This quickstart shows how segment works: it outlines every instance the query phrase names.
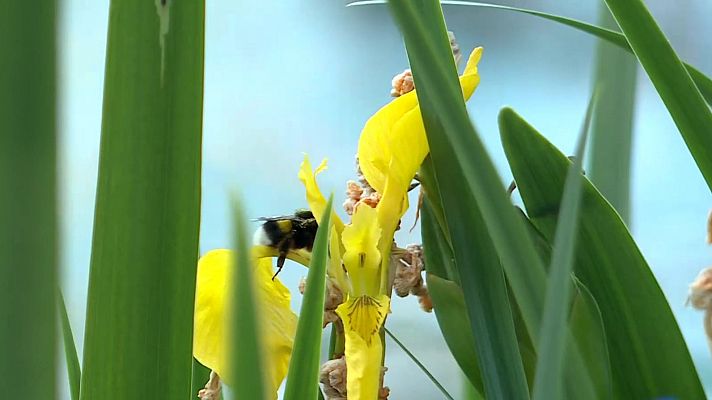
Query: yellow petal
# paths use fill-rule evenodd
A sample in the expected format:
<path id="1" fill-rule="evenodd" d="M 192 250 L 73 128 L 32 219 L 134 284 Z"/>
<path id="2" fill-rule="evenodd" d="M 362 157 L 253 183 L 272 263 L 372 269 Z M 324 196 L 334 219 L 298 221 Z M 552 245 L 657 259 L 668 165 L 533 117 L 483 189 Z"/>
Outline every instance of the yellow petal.
<path id="1" fill-rule="evenodd" d="M 358 153 L 359 164 L 366 179 L 374 189 L 383 194 L 389 176 L 395 174 L 402 175 L 399 179 L 411 180 L 429 151 L 416 94 L 415 90 L 392 101 L 383 107 L 370 118 L 365 125 L 359 140 Z M 460 78 L 460 82 L 465 100 L 469 99 L 479 82 L 477 65 L 482 53 L 482 48 L 475 48 L 471 54 L 463 74 Z M 395 164 L 391 162 L 392 158 L 398 158 Z"/>
<path id="2" fill-rule="evenodd" d="M 378 247 L 381 231 L 378 222 L 376 210 L 363 203 L 357 207 L 353 214 L 351 224 L 345 227 L 342 236 L 342 240 L 344 248 L 343 261 L 350 278 L 353 293 L 360 295 L 366 294 L 375 296 L 378 292 L 380 282 L 379 271 L 381 257 Z"/>
<path id="3" fill-rule="evenodd" d="M 336 311 L 344 323 L 345 339 L 345 355 L 347 366 L 347 393 L 349 400 L 376 400 L 380 386 L 382 345 L 379 333 L 384 321 L 390 305 L 390 298 L 384 294 L 374 297 L 366 296 L 352 297 L 338 307 Z"/>
<path id="4" fill-rule="evenodd" d="M 322 194 L 316 181 L 316 176 L 321 172 L 327 168 L 326 159 L 322 161 L 315 171 L 313 170 L 311 164 L 307 155 L 305 155 L 298 174 L 299 178 L 305 186 L 308 206 L 319 223 L 326 209 L 327 202 L 326 198 Z M 344 224 L 336 213 L 332 211 L 331 221 L 339 233 L 343 230 Z"/>
<path id="5" fill-rule="evenodd" d="M 231 250 L 220 250 L 209 251 L 199 260 L 197 273 L 193 349 L 195 358 L 207 367 L 215 371 L 229 385 L 230 375 L 228 361 L 229 350 L 228 345 L 230 336 L 226 322 L 229 304 L 229 291 L 232 284 L 231 261 L 233 256 Z M 256 293 L 258 297 L 258 313 L 261 318 L 262 332 L 261 336 L 264 349 L 266 380 L 275 398 L 279 387 L 286 376 L 292 349 L 297 320 L 296 315 L 290 310 L 290 291 L 276 278 L 272 281 L 273 270 L 271 258 L 257 260 L 255 271 Z"/>

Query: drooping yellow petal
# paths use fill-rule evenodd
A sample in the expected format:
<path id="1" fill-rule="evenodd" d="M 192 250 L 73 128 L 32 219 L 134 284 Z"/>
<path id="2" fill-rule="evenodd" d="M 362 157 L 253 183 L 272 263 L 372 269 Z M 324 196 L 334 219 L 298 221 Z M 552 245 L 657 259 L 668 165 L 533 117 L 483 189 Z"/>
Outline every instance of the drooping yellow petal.
<path id="1" fill-rule="evenodd" d="M 381 229 L 379 225 L 376 210 L 365 204 L 361 204 L 357 207 L 352 216 L 351 224 L 345 227 L 342 236 L 342 242 L 345 250 L 342 257 L 352 285 L 352 293 L 359 296 L 364 294 L 374 296 L 378 294 L 379 284 L 379 268 L 381 261 L 381 255 L 378 249 L 378 245 L 381 235 Z"/>
<path id="2" fill-rule="evenodd" d="M 327 201 L 321 192 L 316 181 L 316 176 L 321 172 L 327 168 L 327 162 L 325 158 L 314 171 L 307 155 L 305 154 L 299 170 L 298 176 L 304 185 L 306 190 L 306 195 L 308 206 L 319 223 L 326 209 Z M 343 232 L 344 225 L 340 218 L 336 213 L 332 211 L 331 221 L 339 233 Z"/>
<path id="3" fill-rule="evenodd" d="M 382 344 L 379 333 L 389 309 L 390 305 L 390 298 L 384 294 L 374 297 L 367 296 L 351 297 L 335 310 L 344 323 L 345 341 L 345 355 L 347 366 L 347 395 L 350 400 L 373 400 L 377 398 L 380 387 Z"/>
<path id="4" fill-rule="evenodd" d="M 373 115 L 366 123 L 359 139 L 358 152 L 359 165 L 366 179 L 374 189 L 383 194 L 388 176 L 394 174 L 402 174 L 410 182 L 429 150 L 416 93 L 414 90 L 390 102 Z M 471 54 L 463 74 L 460 78 L 460 82 L 465 100 L 469 99 L 479 82 L 477 65 L 482 53 L 482 48 L 475 48 Z M 396 164 L 399 170 L 392 170 L 393 165 L 390 160 L 394 157 L 400 158 Z"/>
<path id="5" fill-rule="evenodd" d="M 230 374 L 228 362 L 230 334 L 226 323 L 230 305 L 229 291 L 232 286 L 231 261 L 233 256 L 231 251 L 222 249 L 209 251 L 198 262 L 194 324 L 193 352 L 196 359 L 204 365 L 219 374 L 228 386 Z M 258 314 L 261 319 L 262 330 L 261 336 L 265 361 L 266 380 L 275 399 L 280 384 L 286 376 L 292 349 L 297 320 L 296 315 L 290 310 L 290 291 L 276 278 L 272 281 L 273 269 L 271 259 L 265 258 L 256 262 L 255 272 L 256 294 L 258 301 Z"/>
<path id="6" fill-rule="evenodd" d="M 329 238 L 329 257 L 327 269 L 327 275 L 335 280 L 342 293 L 346 293 L 350 291 L 350 284 L 347 278 L 344 270 L 341 252 L 341 237 L 338 235 L 334 226 L 332 226 Z"/>

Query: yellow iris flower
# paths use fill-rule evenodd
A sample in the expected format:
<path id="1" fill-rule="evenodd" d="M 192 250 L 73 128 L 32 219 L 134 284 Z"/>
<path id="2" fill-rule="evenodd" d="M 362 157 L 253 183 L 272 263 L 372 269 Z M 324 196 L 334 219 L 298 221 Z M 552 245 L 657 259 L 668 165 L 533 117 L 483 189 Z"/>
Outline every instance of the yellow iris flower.
<path id="1" fill-rule="evenodd" d="M 329 244 L 330 254 L 328 273 L 348 296 L 336 311 L 344 323 L 346 344 L 345 351 L 347 366 L 347 392 L 350 400 L 372 400 L 377 398 L 380 386 L 381 364 L 383 351 L 380 333 L 390 306 L 388 271 L 393 236 L 399 221 L 408 208 L 407 193 L 410 183 L 429 151 L 416 93 L 412 91 L 394 100 L 371 117 L 363 128 L 358 147 L 359 166 L 368 182 L 382 196 L 375 210 L 364 203 L 355 208 L 350 225 L 345 225 L 336 213 L 332 214 L 333 225 Z M 227 377 L 226 343 L 227 333 L 224 328 L 225 298 L 230 282 L 228 273 L 230 254 L 226 249 L 208 252 L 199 262 L 196 298 L 194 352 L 196 359 L 222 376 Z M 276 279 L 272 281 L 272 262 L 268 258 L 257 261 L 256 278 L 263 320 L 263 337 L 270 383 L 275 394 L 287 371 L 296 325 L 296 317 L 289 308 L 289 291 Z M 327 168 L 324 160 L 314 171 L 306 155 L 298 175 L 305 186 L 308 205 L 317 220 L 321 220 L 328 202 L 318 187 L 315 176 Z M 482 53 L 482 48 L 476 48 L 470 56 L 460 82 L 465 100 L 469 99 L 479 82 L 477 65 Z M 255 257 L 266 256 L 268 252 L 256 251 Z"/>
<path id="2" fill-rule="evenodd" d="M 198 262 L 195 306 L 193 347 L 194 357 L 201 363 L 216 372 L 226 384 L 230 385 L 229 344 L 230 334 L 227 329 L 229 325 L 225 323 L 228 313 L 230 302 L 229 296 L 233 275 L 230 271 L 233 255 L 230 250 L 219 249 L 208 252 Z M 273 270 L 271 258 L 263 258 L 256 261 L 255 266 L 254 279 L 257 284 L 255 292 L 262 329 L 263 354 L 265 358 L 267 393 L 273 393 L 273 398 L 277 399 L 277 390 L 286 376 L 296 330 L 297 318 L 290 308 L 290 291 L 276 278 L 272 280 Z"/>

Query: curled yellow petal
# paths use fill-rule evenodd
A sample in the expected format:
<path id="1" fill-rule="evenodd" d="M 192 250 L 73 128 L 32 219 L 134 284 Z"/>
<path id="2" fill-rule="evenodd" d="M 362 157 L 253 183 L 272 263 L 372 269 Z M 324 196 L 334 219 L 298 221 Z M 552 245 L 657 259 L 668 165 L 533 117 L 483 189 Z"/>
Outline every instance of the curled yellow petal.
<path id="1" fill-rule="evenodd" d="M 369 184 L 380 193 L 384 192 L 388 178 L 393 175 L 398 175 L 399 182 L 403 180 L 410 182 L 429 150 L 416 93 L 415 90 L 390 102 L 373 115 L 366 123 L 360 137 L 358 147 L 358 156 L 360 168 Z M 479 82 L 477 66 L 482 54 L 482 48 L 475 48 L 471 54 L 463 74 L 460 78 L 460 82 L 465 100 L 469 99 Z M 401 190 L 408 190 L 407 186 Z"/>
<path id="2" fill-rule="evenodd" d="M 327 201 L 321 192 L 316 180 L 316 176 L 321 172 L 327 168 L 327 162 L 325 158 L 314 171 L 307 155 L 305 155 L 301 164 L 298 176 L 304 185 L 306 190 L 306 195 L 308 206 L 319 223 L 326 209 Z M 332 212 L 331 221 L 339 233 L 343 230 L 344 225 L 339 216 L 334 212 Z"/>
<path id="3" fill-rule="evenodd" d="M 357 295 L 377 295 L 379 288 L 379 268 L 381 261 L 381 255 L 378 249 L 379 241 L 381 237 L 381 229 L 379 225 L 376 210 L 363 203 L 355 209 L 351 224 L 345 227 L 342 236 L 344 251 L 342 258 L 350 279 L 353 293 Z"/>
<path id="4" fill-rule="evenodd" d="M 232 283 L 231 263 L 233 255 L 230 250 L 219 249 L 208 252 L 198 261 L 194 323 L 193 353 L 197 360 L 220 375 L 223 380 L 229 385 L 230 372 L 228 362 L 230 334 L 226 323 L 230 305 L 230 290 Z M 276 278 L 272 281 L 273 269 L 271 259 L 265 258 L 256 262 L 255 272 L 256 294 L 258 301 L 258 313 L 262 327 L 261 335 L 267 376 L 266 381 L 275 398 L 279 387 L 286 376 L 292 349 L 294 336 L 296 329 L 297 317 L 290 309 L 290 291 Z"/>
<path id="5" fill-rule="evenodd" d="M 344 323 L 345 341 L 345 355 L 347 366 L 347 395 L 350 400 L 372 400 L 377 398 L 380 387 L 382 344 L 379 333 L 390 306 L 390 298 L 384 294 L 375 297 L 367 296 L 351 297 L 335 310 Z"/>

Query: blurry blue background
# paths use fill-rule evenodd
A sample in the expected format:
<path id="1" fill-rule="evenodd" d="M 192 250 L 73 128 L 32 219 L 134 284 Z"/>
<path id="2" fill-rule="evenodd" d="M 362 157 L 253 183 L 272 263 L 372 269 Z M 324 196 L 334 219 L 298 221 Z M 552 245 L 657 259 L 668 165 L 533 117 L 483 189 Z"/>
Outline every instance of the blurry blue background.
<path id="1" fill-rule="evenodd" d="M 400 36 L 385 6 L 344 8 L 345 1 L 234 2 L 225 0 L 207 0 L 206 31 L 203 189 L 200 253 L 230 244 L 227 194 L 236 187 L 245 195 L 250 217 L 288 213 L 307 204 L 296 172 L 304 152 L 315 161 L 329 157 L 329 169 L 319 177 L 322 189 L 342 199 L 346 180 L 354 178 L 354 156 L 360 128 L 372 113 L 389 101 L 390 78 L 408 66 Z M 494 10 L 448 6 L 444 7 L 449 29 L 455 32 L 465 57 L 475 45 L 486 48 L 480 66 L 481 84 L 467 106 L 506 184 L 511 178 L 499 141 L 496 118 L 499 108 L 509 104 L 565 152 L 571 152 L 589 96 L 595 40 L 586 34 L 534 17 Z M 702 314 L 684 306 L 688 285 L 700 269 L 712 264 L 712 249 L 704 244 L 706 214 L 712 206 L 712 197 L 667 112 L 643 70 L 639 70 L 635 122 L 632 210 L 632 231 L 671 304 L 708 392 L 712 392 L 712 363 L 702 327 Z M 63 288 L 80 353 L 82 345 L 100 134 L 104 62 L 109 1 L 66 0 L 62 2 L 59 44 L 60 51 L 61 205 Z M 421 312 L 415 298 L 395 299 L 388 325 L 457 399 L 462 380 L 436 326 L 434 315 Z M 707 74 L 712 74 L 711 2 L 648 0 L 648 5 L 681 56 Z M 392 398 L 441 398 L 437 390 L 392 342 L 388 347 L 386 383 L 392 389 Z M 499 2 L 560 14 L 592 22 L 596 22 L 597 0 L 571 2 L 531 0 Z M 288 265 L 280 276 L 294 292 L 293 303 L 297 311 L 300 299 L 296 286 L 306 271 L 297 265 Z M 405 230 L 396 236 L 400 245 L 420 241 L 417 228 L 411 235 Z M 402 226 L 410 227 L 414 218 L 411 211 Z"/>

